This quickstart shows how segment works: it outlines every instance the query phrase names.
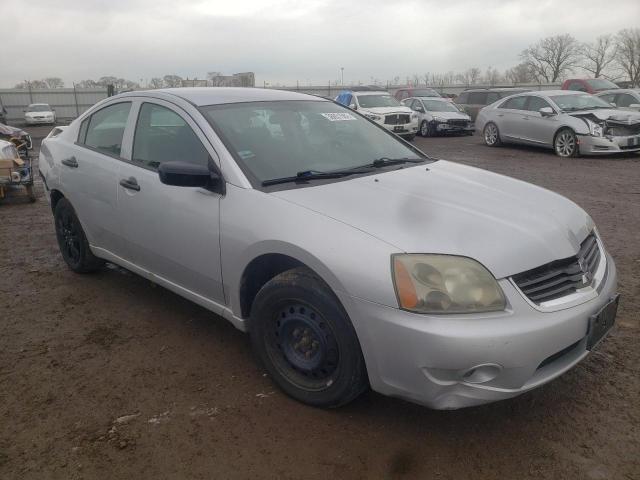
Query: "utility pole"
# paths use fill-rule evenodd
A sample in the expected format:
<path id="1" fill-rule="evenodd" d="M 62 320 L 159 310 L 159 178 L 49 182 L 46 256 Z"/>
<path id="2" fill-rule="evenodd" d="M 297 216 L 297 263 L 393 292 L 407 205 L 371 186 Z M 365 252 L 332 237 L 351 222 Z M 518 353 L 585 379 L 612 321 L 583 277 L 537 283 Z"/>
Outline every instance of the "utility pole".
<path id="1" fill-rule="evenodd" d="M 344 86 L 344 67 L 341 67 L 341 85 Z"/>

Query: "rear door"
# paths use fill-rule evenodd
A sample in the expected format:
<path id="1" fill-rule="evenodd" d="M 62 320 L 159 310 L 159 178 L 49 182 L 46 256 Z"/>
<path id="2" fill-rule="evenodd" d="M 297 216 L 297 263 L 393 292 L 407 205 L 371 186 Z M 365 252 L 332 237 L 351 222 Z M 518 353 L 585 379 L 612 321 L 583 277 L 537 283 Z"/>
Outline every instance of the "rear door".
<path id="1" fill-rule="evenodd" d="M 117 188 L 118 206 L 128 256 L 135 265 L 150 273 L 160 283 L 188 294 L 197 301 L 198 297 L 224 305 L 220 261 L 219 222 L 221 195 L 202 188 L 169 186 L 159 182 L 158 168 L 163 162 L 178 161 L 207 165 L 212 162 L 219 166 L 219 158 L 204 135 L 188 113 L 168 102 L 154 99 L 136 105 L 137 118 L 133 134 L 130 160 L 121 163 Z"/>
<path id="2" fill-rule="evenodd" d="M 480 91 L 482 92 L 469 92 L 465 109 L 470 116 L 474 122 L 480 109 L 487 105 L 487 92 Z"/>
<path id="3" fill-rule="evenodd" d="M 122 158 L 127 155 L 123 148 L 123 135 L 128 124 L 133 121 L 131 117 L 132 101 L 120 101 L 103 107 L 84 120 L 81 124 L 76 142 L 70 145 L 61 161 L 61 181 L 63 192 L 74 207 L 89 241 L 91 245 L 117 255 L 122 254 L 121 228 L 117 212 L 117 195 L 118 173 Z"/>

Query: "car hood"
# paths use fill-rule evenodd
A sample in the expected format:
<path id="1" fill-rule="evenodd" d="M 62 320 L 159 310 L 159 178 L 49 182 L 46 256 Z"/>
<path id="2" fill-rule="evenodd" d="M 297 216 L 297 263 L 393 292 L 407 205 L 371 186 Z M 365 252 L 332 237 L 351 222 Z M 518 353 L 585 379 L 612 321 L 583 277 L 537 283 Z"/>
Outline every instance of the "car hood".
<path id="1" fill-rule="evenodd" d="M 616 109 L 594 109 L 592 110 L 587 110 L 569 113 L 571 115 L 577 117 L 594 116 L 601 120 L 611 120 L 622 123 L 629 124 L 633 124 L 640 123 L 640 113 L 638 113 L 627 111 L 623 111 Z"/>
<path id="2" fill-rule="evenodd" d="M 43 111 L 39 112 L 25 112 L 25 117 L 44 116 L 48 116 L 53 115 L 53 112 L 51 111 Z"/>
<path id="3" fill-rule="evenodd" d="M 369 112 L 381 115 L 399 113 L 405 114 L 406 113 L 411 114 L 412 110 L 408 107 L 400 106 L 392 106 L 390 107 L 384 107 L 362 108 L 360 113 Z"/>
<path id="4" fill-rule="evenodd" d="M 503 278 L 577 253 L 580 243 L 594 227 L 592 220 L 580 207 L 562 196 L 527 183 L 482 170 L 444 161 L 437 162 L 311 187 L 274 192 L 276 196 L 359 229 L 395 247 L 400 251 L 412 253 L 435 253 L 459 255 L 474 258 L 488 268 L 496 278 Z"/>
<path id="5" fill-rule="evenodd" d="M 28 134 L 27 133 L 27 132 L 19 128 L 3 124 L 0 123 L 0 135 L 5 135 L 9 136 L 20 137 Z"/>
<path id="6" fill-rule="evenodd" d="M 466 114 L 459 112 L 441 112 L 429 111 L 428 113 L 432 116 L 436 117 L 435 116 L 448 119 L 457 119 L 470 120 L 470 117 Z"/>

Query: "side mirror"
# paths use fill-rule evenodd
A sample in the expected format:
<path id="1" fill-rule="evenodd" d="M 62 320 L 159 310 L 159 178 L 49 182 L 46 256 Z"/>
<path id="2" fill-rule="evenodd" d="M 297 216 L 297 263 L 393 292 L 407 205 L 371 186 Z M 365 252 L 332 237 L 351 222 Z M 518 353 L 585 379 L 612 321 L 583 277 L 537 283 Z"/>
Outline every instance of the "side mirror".
<path id="1" fill-rule="evenodd" d="M 173 161 L 160 164 L 158 168 L 158 172 L 160 180 L 163 184 L 175 186 L 190 187 L 198 187 L 224 194 L 224 182 L 220 173 L 212 166 L 207 166 L 178 161 Z"/>
<path id="2" fill-rule="evenodd" d="M 617 108 L 617 104 L 614 102 L 610 102 L 610 105 Z"/>
<path id="3" fill-rule="evenodd" d="M 636 103 L 632 104 L 630 104 L 629 107 L 631 108 L 640 109 L 640 104 Z"/>
<path id="4" fill-rule="evenodd" d="M 355 103 L 351 103 L 349 106 L 350 109 L 357 110 L 357 105 Z"/>
<path id="5" fill-rule="evenodd" d="M 539 109 L 539 113 L 540 113 L 542 117 L 547 117 L 555 115 L 555 114 L 554 110 L 550 107 L 543 107 Z"/>

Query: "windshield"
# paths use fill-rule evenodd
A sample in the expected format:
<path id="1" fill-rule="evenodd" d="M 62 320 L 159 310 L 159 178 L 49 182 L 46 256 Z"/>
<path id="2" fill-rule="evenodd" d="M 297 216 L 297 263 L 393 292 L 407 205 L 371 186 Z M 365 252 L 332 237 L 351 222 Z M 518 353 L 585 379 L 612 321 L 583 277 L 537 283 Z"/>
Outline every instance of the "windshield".
<path id="1" fill-rule="evenodd" d="M 459 109 L 454 106 L 451 102 L 432 100 L 423 100 L 423 103 L 427 111 L 438 112 L 458 112 L 459 114 Z"/>
<path id="2" fill-rule="evenodd" d="M 358 101 L 359 105 L 363 108 L 390 107 L 399 106 L 403 106 L 400 102 L 390 95 L 386 94 L 382 94 L 378 95 L 365 95 L 357 96 Z"/>
<path id="3" fill-rule="evenodd" d="M 381 158 L 425 158 L 423 154 L 407 145 L 397 138 L 359 115 L 340 105 L 325 101 L 278 101 L 274 102 L 257 102 L 204 106 L 201 110 L 252 182 L 259 184 L 266 180 L 290 176 L 307 171 L 326 172 L 363 166 Z"/>
<path id="4" fill-rule="evenodd" d="M 28 112 L 47 112 L 51 111 L 51 109 L 49 105 L 45 104 L 36 104 L 34 105 L 29 105 L 27 109 Z"/>
<path id="5" fill-rule="evenodd" d="M 566 111 L 586 110 L 604 108 L 612 108 L 611 105 L 599 98 L 589 94 L 577 94 L 573 95 L 553 95 L 548 97 L 555 102 L 561 110 Z"/>
<path id="6" fill-rule="evenodd" d="M 601 90 L 618 89 L 617 85 L 610 81 L 605 79 L 590 79 L 586 81 L 593 90 Z"/>
<path id="7" fill-rule="evenodd" d="M 418 97 L 440 97 L 440 93 L 439 95 L 435 90 L 431 89 L 415 89 L 411 92 L 413 92 L 413 96 Z"/>

